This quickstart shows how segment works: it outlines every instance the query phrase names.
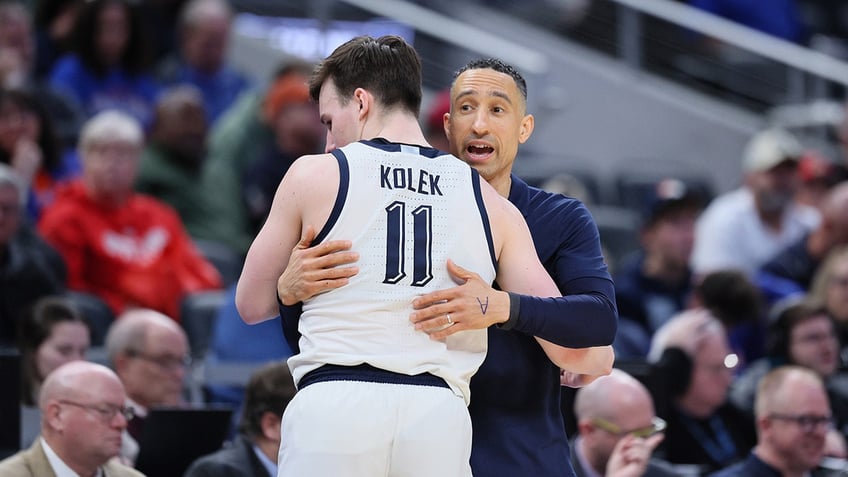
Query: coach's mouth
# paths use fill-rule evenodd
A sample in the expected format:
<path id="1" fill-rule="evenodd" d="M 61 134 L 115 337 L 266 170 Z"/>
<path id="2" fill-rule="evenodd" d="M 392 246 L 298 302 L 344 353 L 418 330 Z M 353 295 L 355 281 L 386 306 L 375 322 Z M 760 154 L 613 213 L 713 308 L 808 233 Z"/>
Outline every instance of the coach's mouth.
<path id="1" fill-rule="evenodd" d="M 465 149 L 465 155 L 468 160 L 476 162 L 482 162 L 488 159 L 494 152 L 494 148 L 488 144 L 484 143 L 469 143 Z"/>

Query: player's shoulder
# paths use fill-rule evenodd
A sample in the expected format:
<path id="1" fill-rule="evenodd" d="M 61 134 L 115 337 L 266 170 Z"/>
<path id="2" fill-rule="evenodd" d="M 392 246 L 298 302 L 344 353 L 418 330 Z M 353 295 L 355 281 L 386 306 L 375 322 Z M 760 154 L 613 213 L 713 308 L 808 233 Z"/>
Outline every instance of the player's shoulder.
<path id="1" fill-rule="evenodd" d="M 508 219 L 519 219 L 523 220 L 521 213 L 515 205 L 506 198 L 502 196 L 486 181 L 481 178 L 480 183 L 480 193 L 487 210 L 489 211 L 490 215 L 495 214 L 495 219 L 502 216 Z"/>
<path id="2" fill-rule="evenodd" d="M 322 154 L 304 155 L 295 160 L 289 169 L 286 175 L 291 175 L 300 178 L 307 178 L 311 176 L 321 176 L 327 173 L 329 167 L 336 168 L 337 159 L 330 153 L 324 153 Z"/>

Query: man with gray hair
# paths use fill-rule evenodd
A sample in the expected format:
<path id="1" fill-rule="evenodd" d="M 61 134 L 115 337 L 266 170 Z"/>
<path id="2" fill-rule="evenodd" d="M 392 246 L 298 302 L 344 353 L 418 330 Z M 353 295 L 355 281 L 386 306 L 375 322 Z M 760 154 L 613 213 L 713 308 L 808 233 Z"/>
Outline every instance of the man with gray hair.
<path id="1" fill-rule="evenodd" d="M 105 341 L 109 361 L 126 389 L 128 406 L 134 410 L 134 416 L 127 426 L 129 436 L 121 454 L 128 460 L 133 462 L 138 452 L 137 443 L 142 434 L 144 421 L 151 408 L 158 406 L 175 406 L 183 403 L 184 382 L 189 362 L 189 352 L 186 334 L 174 320 L 156 311 L 147 309 L 133 309 L 122 314 L 110 328 Z"/>
<path id="2" fill-rule="evenodd" d="M 199 254 L 174 210 L 154 198 L 137 194 L 133 189 L 144 139 L 143 132 L 137 120 L 123 112 L 111 110 L 99 113 L 86 123 L 81 134 L 79 150 L 82 162 L 82 178 L 59 191 L 55 200 L 44 212 L 38 227 L 49 243 L 57 248 L 68 265 L 68 285 L 71 289 L 94 294 L 106 302 L 116 316 L 129 307 L 153 308 L 178 320 L 181 301 L 190 292 L 221 288 L 221 279 L 214 267 Z"/>
<path id="3" fill-rule="evenodd" d="M 48 375 L 41 392 L 39 406 L 42 412 L 41 435 L 29 449 L 21 451 L 0 463 L 0 475 L 7 477 L 47 477 L 52 476 L 107 477 L 144 477 L 141 473 L 122 464 L 115 459 L 121 447 L 123 431 L 132 412 L 124 406 L 125 396 L 124 389 L 116 374 L 104 366 L 86 361 L 76 361 L 61 366 Z"/>
<path id="4" fill-rule="evenodd" d="M 17 329 L 16 324 L 22 320 L 25 309 L 40 297 L 64 292 L 65 266 L 61 256 L 40 237 L 24 220 L 24 208 L 27 195 L 21 180 L 15 171 L 7 165 L 0 163 L 0 345 L 14 346 L 17 338 Z"/>

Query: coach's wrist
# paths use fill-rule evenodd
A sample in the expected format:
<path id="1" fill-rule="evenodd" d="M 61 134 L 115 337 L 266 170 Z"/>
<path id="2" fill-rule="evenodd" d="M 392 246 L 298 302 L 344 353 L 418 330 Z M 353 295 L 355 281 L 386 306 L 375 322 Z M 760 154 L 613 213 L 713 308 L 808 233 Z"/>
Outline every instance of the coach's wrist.
<path id="1" fill-rule="evenodd" d="M 291 306 L 295 305 L 301 301 L 291 294 L 286 292 L 286 290 L 278 288 L 277 291 L 277 301 L 280 306 Z"/>
<path id="2" fill-rule="evenodd" d="M 514 293 L 506 292 L 508 300 L 508 313 L 505 321 L 501 322 L 497 326 L 502 329 L 506 330 L 510 330 L 514 328 L 518 322 L 518 319 L 520 311 L 520 296 Z"/>

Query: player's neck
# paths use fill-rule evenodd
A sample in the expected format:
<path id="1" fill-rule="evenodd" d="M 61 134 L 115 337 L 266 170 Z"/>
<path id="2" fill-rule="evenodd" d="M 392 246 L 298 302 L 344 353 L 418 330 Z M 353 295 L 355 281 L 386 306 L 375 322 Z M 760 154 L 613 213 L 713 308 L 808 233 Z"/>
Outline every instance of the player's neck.
<path id="1" fill-rule="evenodd" d="M 425 137 L 416 118 L 410 114 L 403 111 L 393 110 L 370 118 L 363 124 L 362 139 L 371 139 L 380 137 L 392 142 L 415 145 L 430 146 Z"/>

